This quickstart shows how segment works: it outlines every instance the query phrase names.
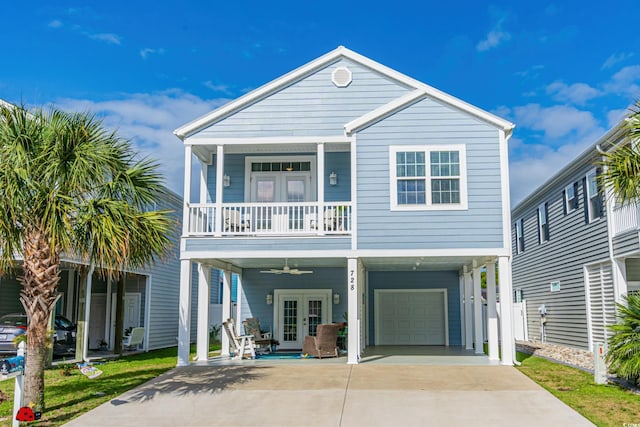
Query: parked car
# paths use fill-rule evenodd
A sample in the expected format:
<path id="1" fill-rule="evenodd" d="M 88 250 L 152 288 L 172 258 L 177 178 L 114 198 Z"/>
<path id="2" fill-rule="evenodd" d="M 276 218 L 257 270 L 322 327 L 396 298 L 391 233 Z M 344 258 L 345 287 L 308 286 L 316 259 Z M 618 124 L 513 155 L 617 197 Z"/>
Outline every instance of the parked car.
<path id="1" fill-rule="evenodd" d="M 27 319 L 26 314 L 16 313 L 0 316 L 0 353 L 16 353 L 16 347 L 13 340 L 18 336 L 26 333 L 27 325 Z M 54 355 L 65 355 L 75 352 L 75 347 L 77 326 L 65 317 L 60 315 L 56 315 L 54 324 L 53 347 L 53 351 Z"/>
<path id="2" fill-rule="evenodd" d="M 26 333 L 27 327 L 27 317 L 23 314 L 8 314 L 0 317 L 0 353 L 16 353 L 16 345 L 13 343 L 15 338 Z"/>

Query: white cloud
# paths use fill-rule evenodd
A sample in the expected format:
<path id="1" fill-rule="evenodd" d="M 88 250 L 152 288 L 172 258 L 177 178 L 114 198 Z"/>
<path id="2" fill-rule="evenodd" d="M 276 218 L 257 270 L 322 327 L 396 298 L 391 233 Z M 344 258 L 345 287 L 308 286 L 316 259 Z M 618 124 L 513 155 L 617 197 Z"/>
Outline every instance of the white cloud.
<path id="1" fill-rule="evenodd" d="M 540 70 L 542 70 L 545 68 L 544 65 L 540 64 L 536 64 L 525 70 L 515 72 L 514 75 L 525 78 L 537 78 L 540 74 Z"/>
<path id="2" fill-rule="evenodd" d="M 515 117 L 515 121 L 519 126 L 523 126 L 538 131 L 544 132 L 546 138 L 557 138 L 565 136 L 569 134 L 582 135 L 597 127 L 597 122 L 592 113 L 579 110 L 572 106 L 560 105 L 545 108 L 537 104 L 526 104 L 528 105 L 515 107 L 513 110 Z"/>
<path id="3" fill-rule="evenodd" d="M 121 43 L 122 37 L 119 36 L 113 33 L 96 33 L 94 34 L 86 33 L 87 37 L 91 38 L 90 39 L 102 41 L 111 44 L 120 45 Z"/>
<path id="4" fill-rule="evenodd" d="M 141 58 L 145 60 L 149 57 L 149 55 L 155 54 L 159 55 L 163 55 L 165 52 L 164 48 L 144 48 L 139 51 Z"/>
<path id="5" fill-rule="evenodd" d="M 623 68 L 612 76 L 612 80 L 604 85 L 606 91 L 612 93 L 620 95 L 624 95 L 636 98 L 640 96 L 640 65 L 631 65 Z"/>
<path id="6" fill-rule="evenodd" d="M 605 69 L 610 68 L 619 63 L 623 62 L 628 59 L 636 55 L 632 52 L 623 52 L 619 53 L 615 53 L 609 56 L 602 65 L 601 69 Z"/>
<path id="7" fill-rule="evenodd" d="M 104 119 L 104 124 L 109 128 L 117 129 L 119 135 L 132 141 L 135 149 L 142 155 L 157 159 L 160 164 L 160 169 L 165 177 L 167 186 L 178 194 L 182 194 L 183 188 L 184 147 L 179 139 L 173 134 L 173 130 L 216 108 L 225 103 L 228 99 L 218 99 L 206 100 L 179 90 L 171 90 L 162 92 L 147 94 L 138 93 L 121 95 L 116 99 L 96 101 L 77 99 L 61 99 L 56 103 L 60 108 L 72 111 L 89 111 Z"/>
<path id="8" fill-rule="evenodd" d="M 607 115 L 607 119 L 608 125 L 611 129 L 613 127 L 619 122 L 629 113 L 629 109 L 616 109 L 618 110 L 613 110 L 608 112 Z"/>
<path id="9" fill-rule="evenodd" d="M 576 83 L 569 85 L 563 82 L 557 81 L 556 82 L 549 84 L 546 89 L 547 94 L 552 95 L 555 100 L 563 102 L 568 102 L 580 105 L 584 105 L 586 101 L 593 99 L 601 95 L 600 91 L 584 83 Z"/>
<path id="10" fill-rule="evenodd" d="M 504 22 L 507 17 L 507 14 L 495 8 L 491 8 L 490 13 L 498 17 L 497 21 L 493 28 L 489 32 L 484 39 L 478 42 L 475 49 L 479 52 L 487 51 L 496 47 L 502 43 L 511 39 L 511 34 L 502 28 Z"/>
<path id="11" fill-rule="evenodd" d="M 228 85 L 220 84 L 215 84 L 211 81 L 207 81 L 203 83 L 204 86 L 212 90 L 212 91 L 222 93 L 226 95 L 232 95 L 232 91 L 231 93 L 230 88 Z"/>
<path id="12" fill-rule="evenodd" d="M 54 20 L 50 22 L 49 21 L 48 27 L 56 29 L 62 27 L 63 25 L 63 23 L 59 20 Z"/>
<path id="13" fill-rule="evenodd" d="M 512 141 L 509 142 L 511 148 L 516 149 L 521 153 L 526 153 L 526 155 L 510 161 L 510 175 L 511 205 L 515 206 L 526 197 L 552 177 L 604 134 L 605 130 L 599 127 L 594 127 L 579 137 L 571 140 L 558 148 L 543 144 L 525 144 L 518 142 L 513 146 Z"/>

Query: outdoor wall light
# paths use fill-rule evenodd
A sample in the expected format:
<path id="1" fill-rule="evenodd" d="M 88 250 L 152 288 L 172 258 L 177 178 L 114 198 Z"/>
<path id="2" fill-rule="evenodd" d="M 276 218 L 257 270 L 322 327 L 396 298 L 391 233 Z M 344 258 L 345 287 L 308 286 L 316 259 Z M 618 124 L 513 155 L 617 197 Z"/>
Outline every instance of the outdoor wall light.
<path id="1" fill-rule="evenodd" d="M 329 182 L 331 186 L 333 186 L 337 185 L 337 180 L 338 178 L 336 173 L 332 171 L 329 176 Z"/>
<path id="2" fill-rule="evenodd" d="M 333 296 L 333 303 L 336 305 L 340 303 L 340 294 L 336 293 L 334 293 Z"/>
<path id="3" fill-rule="evenodd" d="M 270 293 L 266 295 L 266 304 L 268 305 L 272 305 L 273 303 L 273 295 Z"/>
<path id="4" fill-rule="evenodd" d="M 225 174 L 223 177 L 223 186 L 225 187 L 229 187 L 230 185 L 230 176 Z"/>

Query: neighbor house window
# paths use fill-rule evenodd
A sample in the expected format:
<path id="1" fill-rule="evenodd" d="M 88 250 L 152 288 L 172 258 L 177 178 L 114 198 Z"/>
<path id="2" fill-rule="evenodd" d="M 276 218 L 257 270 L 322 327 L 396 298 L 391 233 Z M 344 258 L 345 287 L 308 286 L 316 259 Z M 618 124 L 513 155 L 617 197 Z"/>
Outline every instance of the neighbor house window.
<path id="1" fill-rule="evenodd" d="M 515 228 L 516 237 L 515 235 L 516 244 L 516 254 L 518 254 L 524 252 L 524 242 L 523 223 L 524 219 L 519 219 L 521 220 L 516 221 Z"/>
<path id="2" fill-rule="evenodd" d="M 549 240 L 549 235 L 548 212 L 548 203 L 543 203 L 538 208 L 538 213 L 539 235 L 539 243 L 541 243 Z"/>
<path id="3" fill-rule="evenodd" d="M 602 200 L 597 180 L 598 174 L 596 169 L 595 169 L 588 173 L 585 180 L 586 194 L 586 204 L 587 214 L 586 219 L 590 222 L 603 216 L 603 209 Z"/>
<path id="4" fill-rule="evenodd" d="M 390 147 L 390 180 L 391 208 L 395 210 L 452 209 L 467 209 L 466 190 L 466 158 L 464 145 L 444 145 L 442 146 L 398 146 Z"/>
<path id="5" fill-rule="evenodd" d="M 565 212 L 567 214 L 577 209 L 578 207 L 578 183 L 576 182 L 565 188 L 564 192 L 564 196 Z"/>

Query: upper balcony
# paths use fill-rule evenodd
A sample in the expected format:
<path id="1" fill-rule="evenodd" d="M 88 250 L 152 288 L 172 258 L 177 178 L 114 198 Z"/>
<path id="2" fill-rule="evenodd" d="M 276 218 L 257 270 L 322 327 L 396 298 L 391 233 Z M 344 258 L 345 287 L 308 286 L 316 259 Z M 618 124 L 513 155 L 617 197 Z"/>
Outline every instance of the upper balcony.
<path id="1" fill-rule="evenodd" d="M 199 199 L 197 203 L 189 202 L 192 197 L 185 197 L 183 237 L 231 238 L 235 237 L 252 238 L 269 237 L 273 238 L 294 237 L 340 236 L 349 238 L 352 234 L 354 214 L 352 204 L 352 154 L 350 144 L 342 139 L 332 142 L 312 142 L 298 138 L 288 139 L 284 138 L 276 143 L 270 140 L 254 139 L 239 141 L 219 141 L 215 144 L 200 143 L 193 146 L 193 152 L 200 161 L 201 170 Z M 190 171 L 192 165 L 188 154 L 186 164 L 186 171 Z M 190 180 L 193 173 L 187 172 L 184 179 Z M 192 148 L 187 146 L 187 154 Z"/>
<path id="2" fill-rule="evenodd" d="M 629 204 L 615 204 L 613 208 L 612 223 L 612 231 L 613 237 L 623 234 L 630 231 L 636 231 L 640 230 L 640 205 L 633 203 Z"/>

